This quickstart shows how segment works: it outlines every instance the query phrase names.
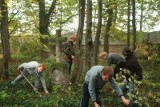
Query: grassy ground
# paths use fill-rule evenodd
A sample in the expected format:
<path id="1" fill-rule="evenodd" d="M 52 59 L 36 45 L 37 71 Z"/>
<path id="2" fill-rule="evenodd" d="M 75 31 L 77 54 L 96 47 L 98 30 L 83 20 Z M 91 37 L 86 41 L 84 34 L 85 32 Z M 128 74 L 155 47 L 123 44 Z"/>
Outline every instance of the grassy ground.
<path id="1" fill-rule="evenodd" d="M 67 89 L 62 91 L 60 87 L 57 85 L 50 86 L 50 80 L 46 77 L 47 84 L 48 90 L 49 88 L 50 95 L 48 95 L 44 94 L 43 90 L 39 90 L 43 96 L 41 97 L 37 94 L 27 82 L 27 81 L 23 80 L 20 84 L 15 87 L 11 87 L 10 84 L 11 80 L 12 80 L 16 77 L 16 73 L 14 72 L 13 72 L 15 68 L 19 65 L 18 61 L 17 63 L 13 63 L 10 67 L 10 71 L 12 71 L 10 76 L 10 79 L 8 81 L 4 81 L 0 83 L 0 105 L 4 107 L 36 107 L 65 107 L 79 107 L 82 91 L 82 84 L 84 80 L 84 76 L 86 72 L 83 72 L 81 78 L 80 83 L 77 85 L 70 84 L 68 88 Z M 160 94 L 159 90 L 160 84 L 159 80 L 160 74 L 160 66 L 152 64 L 152 62 L 144 60 L 140 60 L 140 64 L 142 65 L 143 70 L 144 78 L 141 84 L 138 88 L 139 88 L 138 93 L 138 100 L 142 105 L 140 106 L 145 107 L 160 107 Z M 122 103 L 119 99 L 116 94 L 109 85 L 107 83 L 103 90 L 101 95 L 101 99 L 103 106 L 104 107 L 123 107 Z M 29 80 L 33 82 L 31 83 L 34 84 L 34 81 L 32 77 L 29 77 Z M 92 107 L 91 105 L 90 103 L 90 107 Z"/>

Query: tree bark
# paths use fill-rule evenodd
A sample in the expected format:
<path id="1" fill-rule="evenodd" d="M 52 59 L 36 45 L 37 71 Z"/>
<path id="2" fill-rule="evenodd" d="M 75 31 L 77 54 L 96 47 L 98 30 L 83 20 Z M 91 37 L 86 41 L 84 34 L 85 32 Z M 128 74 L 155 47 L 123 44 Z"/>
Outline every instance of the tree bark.
<path id="1" fill-rule="evenodd" d="M 98 61 L 97 56 L 98 58 L 99 48 L 100 43 L 99 45 L 100 39 L 99 40 L 101 33 L 102 19 L 102 0 L 97 0 L 98 2 L 98 22 L 96 34 L 94 46 L 94 51 L 93 55 L 94 57 L 94 65 L 97 65 Z"/>
<path id="2" fill-rule="evenodd" d="M 109 32 L 110 28 L 112 25 L 113 14 L 113 10 L 114 9 L 110 8 L 107 10 L 108 18 L 105 30 L 104 39 L 104 51 L 108 53 L 109 53 L 109 36 L 110 36 Z"/>
<path id="3" fill-rule="evenodd" d="M 130 47 L 130 8 L 131 4 L 130 6 L 130 0 L 128 0 L 128 20 L 127 33 L 127 46 Z"/>
<path id="4" fill-rule="evenodd" d="M 78 83 L 79 81 L 82 70 L 82 42 L 83 38 L 82 40 L 83 34 L 84 23 L 85 13 L 85 0 L 79 0 L 79 22 L 77 36 L 76 47 L 75 60 L 75 64 L 74 71 L 72 75 L 71 82 L 74 83 Z"/>
<path id="5" fill-rule="evenodd" d="M 135 4 L 135 0 L 132 0 L 132 15 L 133 19 L 132 20 L 133 32 L 132 31 L 133 35 L 133 45 L 132 50 L 134 51 L 136 48 L 136 20 L 135 15 L 136 17 Z"/>
<path id="6" fill-rule="evenodd" d="M 1 20 L 1 39 L 2 43 L 3 55 L 3 63 L 2 67 L 3 65 L 2 69 L 3 67 L 2 76 L 3 80 L 5 80 L 9 78 L 8 65 L 9 67 L 9 60 L 11 56 L 10 55 L 10 46 L 9 37 L 8 22 L 8 10 L 7 5 L 5 1 L 6 0 L 2 0 L 0 1 L 1 13 L 2 11 L 1 15 L 3 16 Z"/>
<path id="7" fill-rule="evenodd" d="M 56 0 L 53 0 L 50 8 L 49 9 L 48 13 L 46 12 L 45 7 L 45 2 L 46 1 L 42 0 L 37 1 L 39 2 L 39 30 L 42 36 L 40 39 L 41 43 L 46 46 L 48 47 L 49 40 L 48 37 L 50 35 L 49 32 L 48 27 L 50 23 L 50 17 L 52 12 L 54 11 L 56 3 Z M 48 57 L 49 55 L 49 51 L 48 53 L 47 49 L 43 48 L 45 49 L 42 49 L 41 56 L 43 59 Z"/>
<path id="8" fill-rule="evenodd" d="M 86 26 L 87 24 L 86 28 L 86 32 L 85 41 L 86 50 L 84 51 L 86 51 L 85 58 L 85 70 L 88 71 L 86 70 L 90 69 L 91 65 L 92 50 L 93 50 L 92 47 L 93 49 L 92 35 L 92 0 L 87 0 L 87 14 L 86 19 L 87 17 L 86 22 Z"/>

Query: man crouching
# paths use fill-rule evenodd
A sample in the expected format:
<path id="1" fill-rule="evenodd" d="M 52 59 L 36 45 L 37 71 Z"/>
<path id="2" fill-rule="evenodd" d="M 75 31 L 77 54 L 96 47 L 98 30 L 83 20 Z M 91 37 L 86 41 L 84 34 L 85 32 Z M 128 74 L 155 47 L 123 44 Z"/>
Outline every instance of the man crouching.
<path id="1" fill-rule="evenodd" d="M 35 85 L 34 89 L 37 90 L 39 89 L 40 83 L 41 83 L 46 94 L 50 94 L 49 93 L 47 89 L 46 84 L 44 77 L 44 75 L 45 65 L 43 64 L 39 64 L 39 63 L 35 61 L 31 61 L 31 62 L 21 64 L 17 69 L 19 70 L 21 74 L 17 77 L 11 82 L 11 85 L 14 86 L 18 83 L 23 79 L 27 77 L 29 75 L 33 75 L 35 78 Z"/>
<path id="2" fill-rule="evenodd" d="M 103 87 L 107 82 L 111 82 L 110 83 L 112 87 L 116 92 L 121 99 L 125 106 L 126 105 L 127 105 L 131 102 L 123 96 L 123 93 L 119 87 L 117 83 L 113 77 L 114 73 L 113 68 L 109 66 L 107 67 L 105 67 L 98 65 L 97 66 L 93 66 L 87 73 L 85 77 L 85 81 L 83 85 L 83 91 L 81 103 L 81 107 L 88 107 L 89 103 L 89 101 L 90 97 L 94 106 L 95 107 L 102 107 L 101 100 L 100 102 L 99 95 L 100 94 L 99 90 L 103 88 Z"/>

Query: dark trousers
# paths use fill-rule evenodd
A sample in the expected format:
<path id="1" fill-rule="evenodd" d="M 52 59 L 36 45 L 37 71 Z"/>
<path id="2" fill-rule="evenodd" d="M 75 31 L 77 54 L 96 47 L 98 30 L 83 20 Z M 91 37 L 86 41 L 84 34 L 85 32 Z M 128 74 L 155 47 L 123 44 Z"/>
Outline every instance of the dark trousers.
<path id="1" fill-rule="evenodd" d="M 72 61 L 66 61 L 67 66 L 68 70 L 68 74 L 70 75 L 71 73 Z"/>
<path id="2" fill-rule="evenodd" d="M 81 103 L 80 107 L 88 107 L 90 98 L 90 96 L 88 88 L 88 84 L 86 83 L 84 83 L 83 86 L 83 91 L 82 96 Z M 95 90 L 96 97 L 96 101 L 100 106 L 101 107 L 102 107 L 101 102 L 99 97 L 100 93 L 98 90 Z"/>

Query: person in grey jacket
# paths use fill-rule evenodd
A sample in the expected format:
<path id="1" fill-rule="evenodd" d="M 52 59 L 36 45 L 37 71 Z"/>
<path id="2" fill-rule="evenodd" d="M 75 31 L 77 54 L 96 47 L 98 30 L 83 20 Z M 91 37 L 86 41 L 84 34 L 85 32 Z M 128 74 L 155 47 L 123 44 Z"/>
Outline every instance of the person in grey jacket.
<path id="1" fill-rule="evenodd" d="M 30 62 L 21 64 L 17 69 L 19 71 L 20 71 L 21 74 L 11 82 L 11 85 L 14 86 L 18 83 L 23 79 L 24 79 L 24 75 L 26 77 L 29 75 L 33 75 L 35 79 L 35 87 L 33 87 L 37 90 L 39 89 L 40 85 L 40 83 L 42 83 L 43 88 L 46 94 L 50 94 L 49 93 L 47 89 L 46 84 L 44 77 L 45 64 L 44 66 L 44 64 L 40 64 L 36 61 L 32 61 Z"/>
<path id="2" fill-rule="evenodd" d="M 119 73 L 121 68 L 124 68 L 125 62 L 125 57 L 124 59 L 121 55 L 113 53 L 114 54 L 107 54 L 106 52 L 102 52 L 101 54 L 100 52 L 100 57 L 105 60 L 107 60 L 107 66 L 112 66 L 110 65 L 115 64 L 114 73 L 114 78 L 116 78 L 116 74 L 118 74 Z"/>
<path id="3" fill-rule="evenodd" d="M 90 98 L 94 106 L 95 107 L 102 107 L 101 102 L 99 98 L 99 90 L 103 88 L 104 85 L 108 82 L 110 83 L 112 87 L 116 92 L 121 99 L 124 104 L 127 105 L 131 102 L 123 96 L 123 93 L 120 88 L 119 88 L 117 83 L 113 77 L 112 77 L 114 73 L 113 68 L 109 66 L 107 67 L 105 67 L 98 65 L 97 66 L 93 66 L 87 73 L 85 77 L 85 81 L 83 85 L 83 92 L 81 102 L 81 107 L 88 107 L 89 101 Z"/>

